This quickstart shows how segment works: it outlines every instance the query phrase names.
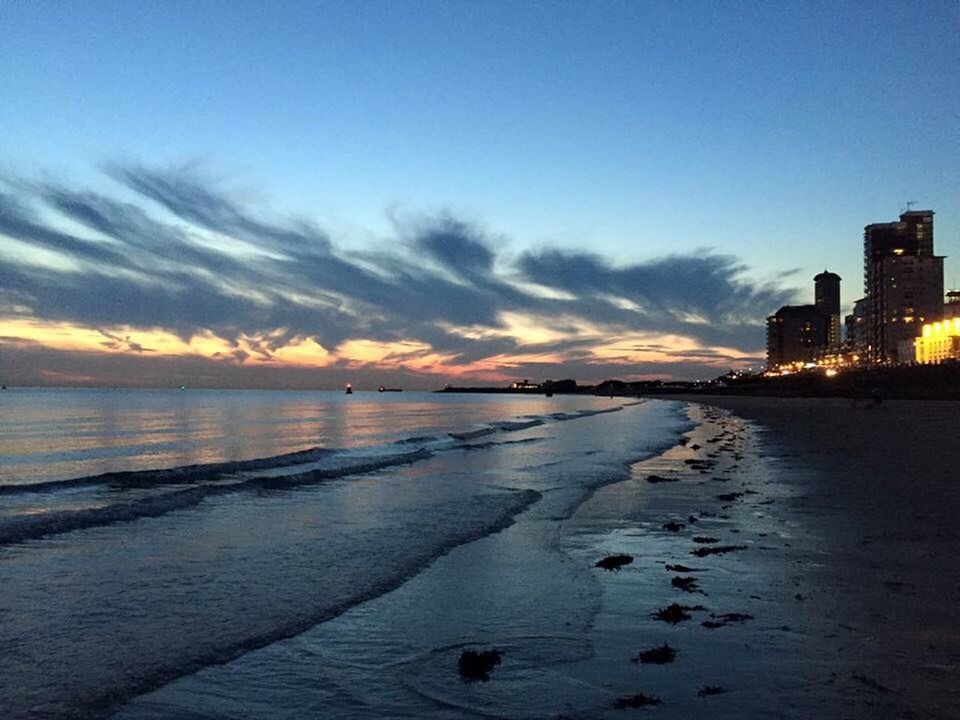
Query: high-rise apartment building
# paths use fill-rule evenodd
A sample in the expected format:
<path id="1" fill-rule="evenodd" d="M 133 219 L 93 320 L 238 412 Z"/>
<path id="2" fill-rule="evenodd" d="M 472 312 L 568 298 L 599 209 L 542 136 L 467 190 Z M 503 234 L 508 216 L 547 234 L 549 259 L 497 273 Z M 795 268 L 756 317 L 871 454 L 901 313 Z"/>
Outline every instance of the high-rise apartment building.
<path id="1" fill-rule="evenodd" d="M 865 345 L 861 350 L 869 363 L 896 362 L 898 342 L 916 338 L 924 324 L 940 319 L 943 308 L 943 257 L 933 255 L 933 210 L 903 212 L 898 222 L 870 224 L 864 228 L 864 266 L 866 317 Z"/>
<path id="2" fill-rule="evenodd" d="M 829 318 L 827 344 L 830 349 L 837 350 L 840 344 L 840 289 L 841 277 L 834 273 L 825 271 L 814 277 L 815 287 L 815 306 L 822 313 Z"/>

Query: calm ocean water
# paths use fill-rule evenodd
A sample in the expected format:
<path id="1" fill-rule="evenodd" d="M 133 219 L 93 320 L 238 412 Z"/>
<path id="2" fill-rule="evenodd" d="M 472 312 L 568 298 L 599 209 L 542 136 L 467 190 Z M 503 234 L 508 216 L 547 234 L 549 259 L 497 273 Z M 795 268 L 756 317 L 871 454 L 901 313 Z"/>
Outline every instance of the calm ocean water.
<path id="1" fill-rule="evenodd" d="M 556 537 L 562 524 L 594 489 L 626 477 L 628 463 L 668 448 L 690 425 L 682 404 L 604 398 L 248 391 L 7 390 L 0 397 L 0 651 L 0 705 L 11 718 L 119 717 L 476 717 L 485 711 L 466 696 L 472 689 L 444 683 L 450 654 L 466 643 L 492 638 L 522 646 L 521 653 L 550 663 L 578 657 L 597 601 L 589 570 L 563 554 Z M 425 602 L 403 609 L 405 634 L 396 635 L 394 589 L 413 583 L 433 583 Z M 384 631 L 357 643 L 356 623 L 386 623 Z"/>

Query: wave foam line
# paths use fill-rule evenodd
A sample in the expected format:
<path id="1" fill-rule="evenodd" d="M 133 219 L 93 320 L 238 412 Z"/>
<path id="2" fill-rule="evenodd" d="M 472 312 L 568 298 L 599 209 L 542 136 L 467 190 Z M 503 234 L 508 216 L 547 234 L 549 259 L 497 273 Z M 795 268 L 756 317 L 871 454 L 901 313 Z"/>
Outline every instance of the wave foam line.
<path id="1" fill-rule="evenodd" d="M 78 510 L 55 511 L 45 514 L 13 519 L 0 526 L 0 546 L 16 544 L 29 540 L 89 528 L 136 520 L 141 518 L 158 516 L 198 504 L 213 491 L 223 492 L 231 486 L 202 486 L 151 497 L 131 502 Z"/>
<path id="2" fill-rule="evenodd" d="M 49 513 L 13 519 L 0 525 L 0 546 L 17 544 L 27 541 L 89 528 L 98 527 L 150 517 L 156 517 L 199 504 L 208 497 L 254 489 L 273 490 L 292 488 L 374 471 L 388 467 L 412 463 L 431 456 L 430 452 L 423 449 L 391 456 L 364 460 L 343 466 L 273 477 L 256 477 L 233 483 L 218 485 L 203 485 L 153 496 L 130 502 L 77 510 L 54 511 Z"/>
<path id="3" fill-rule="evenodd" d="M 448 433 L 449 436 L 458 440 L 464 440 L 473 439 L 486 436 L 497 432 L 497 427 L 486 427 L 470 431 L 458 432 L 452 432 Z"/>
<path id="4" fill-rule="evenodd" d="M 305 450 L 250 460 L 188 465 L 165 469 L 137 470 L 105 473 L 97 475 L 61 480 L 46 481 L 32 484 L 0 485 L 0 494 L 9 494 L 45 492 L 103 484 L 126 488 L 146 488 L 162 485 L 191 484 L 238 472 L 260 470 L 320 461 L 335 451 L 314 447 Z"/>
<path id="5" fill-rule="evenodd" d="M 494 423 L 494 424 L 501 432 L 514 432 L 533 427 L 539 426 L 544 424 L 544 420 L 541 418 L 536 418 L 528 421 L 506 421 Z"/>
<path id="6" fill-rule="evenodd" d="M 265 477 L 256 477 L 238 484 L 242 487 L 251 487 L 267 489 L 278 489 L 302 486 L 333 479 L 341 478 L 346 476 L 371 472 L 393 466 L 408 464 L 431 457 L 433 453 L 422 448 L 417 450 L 390 456 L 368 459 L 352 464 L 335 468 L 324 468 L 303 472 Z"/>

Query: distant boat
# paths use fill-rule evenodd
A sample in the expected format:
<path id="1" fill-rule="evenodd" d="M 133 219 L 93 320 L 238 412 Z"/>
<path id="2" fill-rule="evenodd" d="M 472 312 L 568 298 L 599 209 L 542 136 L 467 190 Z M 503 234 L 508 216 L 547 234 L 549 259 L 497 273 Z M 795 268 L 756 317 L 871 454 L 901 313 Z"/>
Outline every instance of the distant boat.
<path id="1" fill-rule="evenodd" d="M 353 394 L 352 384 L 347 384 L 345 394 Z"/>
<path id="2" fill-rule="evenodd" d="M 402 388 L 388 388 L 382 385 L 378 387 L 378 392 L 403 392 Z"/>

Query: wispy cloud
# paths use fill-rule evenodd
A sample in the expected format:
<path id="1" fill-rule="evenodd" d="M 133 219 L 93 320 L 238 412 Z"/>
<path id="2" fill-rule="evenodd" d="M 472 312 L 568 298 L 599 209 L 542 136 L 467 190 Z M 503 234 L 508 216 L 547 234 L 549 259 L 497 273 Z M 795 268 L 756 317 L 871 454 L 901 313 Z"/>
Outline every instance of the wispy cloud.
<path id="1" fill-rule="evenodd" d="M 271 217 L 246 205 L 189 166 L 169 169 L 113 164 L 104 170 L 124 192 L 107 195 L 48 181 L 0 178 L 0 320 L 8 352 L 33 353 L 48 360 L 59 350 L 84 365 L 73 374 L 107 381 L 96 371 L 132 373 L 112 380 L 127 382 L 161 364 L 168 374 L 178 358 L 189 358 L 192 373 L 204 362 L 205 374 L 261 379 L 271 367 L 313 371 L 314 385 L 347 372 L 406 373 L 436 386 L 442 377 L 573 376 L 595 379 L 611 375 L 709 375 L 753 360 L 763 341 L 762 318 L 795 294 L 780 276 L 766 283 L 751 280 L 741 259 L 707 249 L 690 255 L 668 255 L 628 265 L 584 251 L 544 248 L 508 262 L 485 231 L 446 213 L 396 225 L 395 237 L 378 249 L 351 254 L 338 249 L 325 231 L 310 220 Z M 69 367 L 48 370 L 68 374 Z"/>

